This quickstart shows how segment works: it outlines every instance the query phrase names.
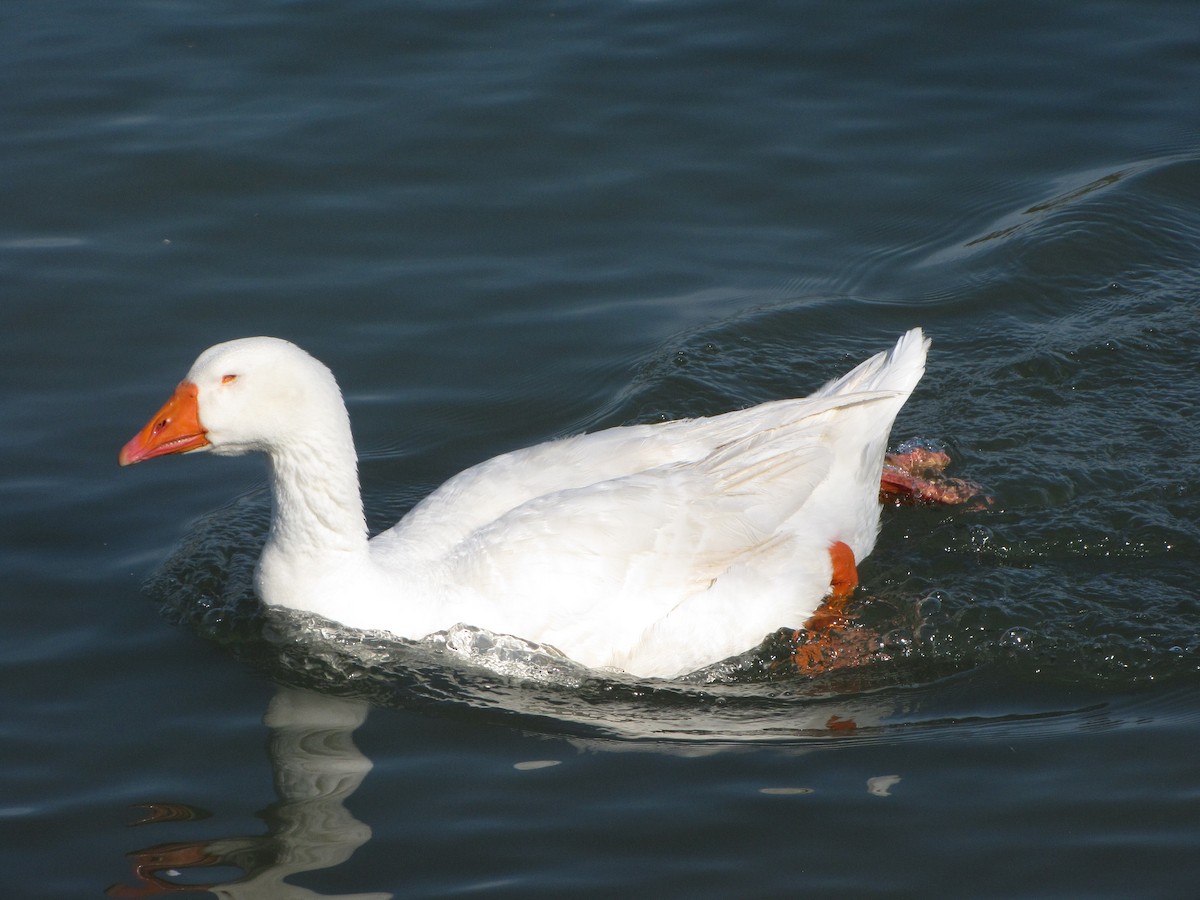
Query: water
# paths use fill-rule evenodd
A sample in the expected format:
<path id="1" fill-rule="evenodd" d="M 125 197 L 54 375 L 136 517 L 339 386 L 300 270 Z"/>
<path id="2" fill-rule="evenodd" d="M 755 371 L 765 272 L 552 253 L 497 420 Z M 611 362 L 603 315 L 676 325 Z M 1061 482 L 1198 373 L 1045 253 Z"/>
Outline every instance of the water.
<path id="1" fill-rule="evenodd" d="M 187 883 L 178 896 L 767 896 L 795 890 L 895 896 L 1192 896 L 1195 880 L 1200 601 L 1196 598 L 1200 196 L 1200 20 L 1188 3 L 500 4 L 70 2 L 0 8 L 5 91 L 0 103 L 0 423 L 0 557 L 7 623 L 0 638 L 0 885 L 18 897 L 147 896 Z M 661 684 L 569 669 L 535 682 L 469 665 L 434 648 L 296 642 L 293 623 L 267 620 L 244 589 L 266 512 L 260 461 L 192 458 L 117 470 L 115 454 L 208 344 L 261 332 L 295 339 L 338 373 L 352 410 L 371 525 L 381 530 L 448 475 L 498 452 L 583 429 L 716 411 L 807 391 L 917 323 L 935 338 L 930 368 L 893 435 L 938 441 L 997 497 L 990 510 L 891 510 L 863 576 L 857 616 L 882 639 L 871 665 L 816 680 L 752 675 Z"/>

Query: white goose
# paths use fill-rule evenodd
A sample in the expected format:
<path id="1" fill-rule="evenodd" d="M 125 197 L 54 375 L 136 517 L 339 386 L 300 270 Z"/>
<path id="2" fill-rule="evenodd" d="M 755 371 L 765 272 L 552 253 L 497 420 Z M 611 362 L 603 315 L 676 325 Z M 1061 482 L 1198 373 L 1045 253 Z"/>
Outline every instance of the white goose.
<path id="1" fill-rule="evenodd" d="M 396 526 L 368 540 L 348 414 L 332 372 L 300 348 L 284 340 L 258 336 L 219 344 L 202 353 L 170 400 L 119 453 L 122 466 L 165 454 L 207 451 L 226 456 L 262 450 L 269 460 L 274 516 L 256 573 L 256 588 L 265 603 L 318 614 L 352 628 L 382 630 L 413 640 L 464 623 L 554 646 L 577 662 L 652 677 L 684 674 L 754 647 L 777 627 L 803 625 L 831 593 L 845 594 L 858 582 L 854 564 L 872 550 L 880 523 L 879 491 L 885 446 L 895 416 L 923 374 L 928 342 L 913 328 L 888 352 L 878 354 L 805 399 L 781 400 L 708 418 L 623 427 L 548 442 L 493 458 L 455 476 L 409 512 Z"/>

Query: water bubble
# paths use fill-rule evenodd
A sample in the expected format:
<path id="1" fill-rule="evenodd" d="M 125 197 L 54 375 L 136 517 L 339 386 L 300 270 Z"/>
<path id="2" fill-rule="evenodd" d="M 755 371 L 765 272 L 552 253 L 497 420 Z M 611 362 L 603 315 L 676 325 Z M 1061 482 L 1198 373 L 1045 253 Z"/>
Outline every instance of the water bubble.
<path id="1" fill-rule="evenodd" d="M 1025 651 L 1031 648 L 1035 635 L 1028 627 L 1016 626 L 1007 630 L 1000 639 L 999 646 L 1017 651 Z"/>
<path id="2" fill-rule="evenodd" d="M 968 531 L 969 541 L 972 548 L 977 552 L 981 553 L 991 549 L 995 537 L 993 531 L 985 525 L 976 523 L 969 526 Z"/>

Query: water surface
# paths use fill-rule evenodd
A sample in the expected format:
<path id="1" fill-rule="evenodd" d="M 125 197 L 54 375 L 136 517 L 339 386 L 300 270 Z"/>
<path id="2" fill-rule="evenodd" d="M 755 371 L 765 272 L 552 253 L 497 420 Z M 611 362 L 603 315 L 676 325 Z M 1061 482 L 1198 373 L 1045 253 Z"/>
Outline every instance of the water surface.
<path id="1" fill-rule="evenodd" d="M 0 637 L 0 884 L 17 897 L 145 896 L 187 883 L 193 897 L 769 896 L 801 890 L 896 896 L 1191 896 L 1195 881 L 1200 604 L 1196 592 L 1200 205 L 1200 23 L 1190 3 L 818 3 L 399 4 L 382 2 L 68 3 L 0 8 L 0 55 L 11 87 L 0 101 L 0 456 L 0 548 L 7 626 Z M 723 410 L 808 391 L 918 323 L 935 339 L 927 376 L 898 420 L 893 438 L 937 440 L 997 498 L 991 509 L 889 509 L 877 550 L 863 566 L 858 615 L 882 640 L 870 666 L 837 676 L 652 683 L 591 673 L 535 682 L 457 664 L 429 650 L 297 643 L 245 590 L 267 507 L 261 461 L 193 458 L 117 470 L 115 455 L 208 344 L 237 336 L 274 333 L 302 344 L 336 371 L 351 406 L 371 527 L 382 530 L 448 475 L 499 452 L 581 430 Z"/>

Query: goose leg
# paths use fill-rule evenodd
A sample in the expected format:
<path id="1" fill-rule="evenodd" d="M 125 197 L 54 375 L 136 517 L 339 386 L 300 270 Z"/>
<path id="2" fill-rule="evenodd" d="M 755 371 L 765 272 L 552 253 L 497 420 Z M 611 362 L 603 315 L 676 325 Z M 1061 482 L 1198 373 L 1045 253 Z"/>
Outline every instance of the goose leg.
<path id="1" fill-rule="evenodd" d="M 792 662 L 801 674 L 814 675 L 863 663 L 869 658 L 869 636 L 853 626 L 846 612 L 847 604 L 858 584 L 856 562 L 852 549 L 842 541 L 830 544 L 829 551 L 833 569 L 829 594 L 802 628 L 791 632 Z M 985 508 L 995 501 L 975 482 L 944 475 L 951 458 L 946 453 L 911 443 L 885 456 L 881 477 L 879 497 L 881 502 L 902 505 L 954 505 L 970 503 L 972 508 Z"/>
<path id="2" fill-rule="evenodd" d="M 858 578 L 855 558 L 850 546 L 838 540 L 829 546 L 829 552 L 833 567 L 830 593 L 802 628 L 794 632 L 795 649 L 792 656 L 794 665 L 803 674 L 815 675 L 836 668 L 857 664 L 863 661 L 865 647 L 861 638 L 852 630 L 848 630 L 850 621 L 845 612 L 847 604 L 858 584 Z"/>

